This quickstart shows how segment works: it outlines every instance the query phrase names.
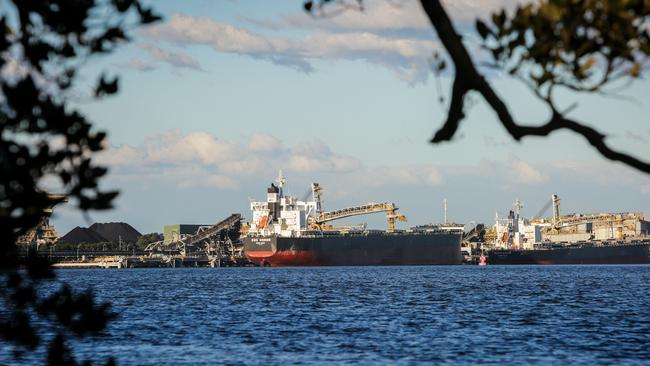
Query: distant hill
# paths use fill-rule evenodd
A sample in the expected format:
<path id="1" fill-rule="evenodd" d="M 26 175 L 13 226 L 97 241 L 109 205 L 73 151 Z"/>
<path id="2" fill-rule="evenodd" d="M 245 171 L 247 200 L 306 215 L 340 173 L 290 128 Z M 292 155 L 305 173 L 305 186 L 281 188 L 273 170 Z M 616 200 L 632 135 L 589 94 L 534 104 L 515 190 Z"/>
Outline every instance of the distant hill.
<path id="1" fill-rule="evenodd" d="M 117 243 L 121 240 L 123 242 L 135 242 L 143 235 L 130 225 L 123 222 L 113 222 L 109 223 L 95 223 L 88 228 L 97 233 L 111 242 Z"/>
<path id="2" fill-rule="evenodd" d="M 88 228 L 76 227 L 59 239 L 60 242 L 75 244 L 88 243 L 97 243 L 108 242 L 109 240 L 93 230 Z"/>

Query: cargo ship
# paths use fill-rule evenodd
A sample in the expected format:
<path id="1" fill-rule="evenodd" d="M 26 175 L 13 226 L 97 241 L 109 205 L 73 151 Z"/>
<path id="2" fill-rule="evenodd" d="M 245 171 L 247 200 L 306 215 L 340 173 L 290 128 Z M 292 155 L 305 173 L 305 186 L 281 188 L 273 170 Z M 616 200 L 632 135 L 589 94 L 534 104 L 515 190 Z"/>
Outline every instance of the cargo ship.
<path id="1" fill-rule="evenodd" d="M 322 190 L 318 183 L 312 183 L 310 191 L 303 200 L 284 194 L 285 179 L 280 173 L 277 182 L 268 188 L 266 201 L 251 202 L 252 219 L 242 236 L 245 256 L 252 262 L 261 266 L 353 266 L 376 265 L 445 265 L 460 264 L 462 259 L 460 250 L 462 231 L 437 229 L 415 230 L 395 230 L 395 221 L 406 221 L 405 216 L 397 213 L 398 208 L 392 202 L 370 203 L 327 212 L 322 210 L 323 202 Z M 385 213 L 389 224 L 389 230 L 368 230 L 365 225 L 337 226 L 330 224 L 336 220 L 374 213 Z"/>
<path id="2" fill-rule="evenodd" d="M 560 198 L 553 194 L 548 205 L 553 207 L 553 218 L 539 218 L 527 219 L 520 217 L 520 210 L 523 206 L 519 200 L 515 201 L 514 208 L 505 220 L 499 220 L 498 215 L 492 232 L 494 239 L 493 248 L 487 251 L 487 263 L 493 264 L 650 264 L 650 224 L 640 212 L 560 215 Z"/>
<path id="3" fill-rule="evenodd" d="M 650 263 L 650 240 L 639 240 L 626 242 L 595 242 L 543 245 L 531 250 L 512 249 L 490 250 L 488 257 L 488 264 L 646 264 Z"/>

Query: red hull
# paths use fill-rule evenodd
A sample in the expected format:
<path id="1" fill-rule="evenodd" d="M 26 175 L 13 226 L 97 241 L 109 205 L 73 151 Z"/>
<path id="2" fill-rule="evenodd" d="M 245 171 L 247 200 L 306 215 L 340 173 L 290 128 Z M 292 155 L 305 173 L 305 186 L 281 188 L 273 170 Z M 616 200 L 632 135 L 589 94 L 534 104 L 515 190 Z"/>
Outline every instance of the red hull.
<path id="1" fill-rule="evenodd" d="M 260 266 L 320 266 L 329 265 L 318 261 L 314 253 L 310 251 L 282 252 L 260 251 L 247 251 L 246 255 L 250 261 Z"/>

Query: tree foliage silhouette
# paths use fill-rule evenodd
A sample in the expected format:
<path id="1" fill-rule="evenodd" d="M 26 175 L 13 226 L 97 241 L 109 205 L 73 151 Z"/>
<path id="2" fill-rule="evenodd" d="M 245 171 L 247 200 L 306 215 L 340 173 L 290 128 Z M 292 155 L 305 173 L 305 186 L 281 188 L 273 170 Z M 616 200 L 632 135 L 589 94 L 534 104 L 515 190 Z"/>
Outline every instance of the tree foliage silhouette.
<path id="1" fill-rule="evenodd" d="M 91 124 L 81 112 L 71 107 L 70 100 L 80 67 L 91 58 L 110 52 L 129 39 L 128 32 L 137 26 L 154 22 L 160 19 L 150 8 L 143 6 L 139 0 L 3 0 L 0 12 L 0 130 L 0 287 L 1 291 L 0 336 L 12 345 L 16 358 L 26 351 L 32 351 L 49 342 L 47 361 L 51 364 L 74 364 L 75 360 L 66 342 L 69 336 L 81 337 L 101 332 L 114 316 L 108 304 L 97 304 L 91 292 L 77 293 L 66 286 L 47 295 L 39 294 L 39 287 L 44 281 L 55 277 L 47 261 L 31 252 L 26 256 L 20 255 L 15 240 L 39 223 L 46 210 L 66 197 L 73 199 L 81 210 L 108 209 L 118 192 L 101 190 L 97 183 L 106 172 L 106 168 L 93 164 L 92 155 L 101 150 L 105 137 L 105 132 L 94 131 Z M 101 75 L 93 92 L 94 98 L 101 98 L 118 92 L 118 79 Z M 44 187 L 46 179 L 54 181 L 64 197 L 50 195 Z M 56 335 L 50 339 L 43 335 L 43 320 L 48 324 L 47 332 Z"/>
<path id="2" fill-rule="evenodd" d="M 494 111 L 510 135 L 517 141 L 526 136 L 546 136 L 557 130 L 570 130 L 582 136 L 607 159 L 618 161 L 646 173 L 650 173 L 650 163 L 612 148 L 605 142 L 606 136 L 594 128 L 568 117 L 568 113 L 572 108 L 561 110 L 555 98 L 559 89 L 590 93 L 607 93 L 606 88 L 616 81 L 633 80 L 641 76 L 644 64 L 650 54 L 650 2 L 643 0 L 546 0 L 517 6 L 512 15 L 503 10 L 492 15 L 490 25 L 477 19 L 476 29 L 483 41 L 483 46 L 492 54 L 492 64 L 524 82 L 549 109 L 551 118 L 539 125 L 531 126 L 518 123 L 505 102 L 497 93 L 476 66 L 443 6 L 439 0 L 421 0 L 422 6 L 454 66 L 454 76 L 447 118 L 431 140 L 434 144 L 452 139 L 465 116 L 464 111 L 466 97 L 470 91 L 478 92 Z M 306 12 L 317 15 L 327 6 L 332 5 L 363 10 L 364 0 L 316 0 L 303 2 Z M 441 59 L 438 69 L 445 66 Z"/>

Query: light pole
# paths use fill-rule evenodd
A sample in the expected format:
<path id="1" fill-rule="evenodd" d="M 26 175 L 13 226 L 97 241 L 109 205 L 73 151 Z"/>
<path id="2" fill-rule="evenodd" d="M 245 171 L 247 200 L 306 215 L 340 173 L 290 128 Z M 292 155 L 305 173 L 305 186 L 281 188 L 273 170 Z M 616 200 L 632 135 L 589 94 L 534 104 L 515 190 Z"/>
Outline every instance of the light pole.
<path id="1" fill-rule="evenodd" d="M 77 249 L 77 261 L 79 261 L 79 251 L 82 244 L 80 244 L 82 243 L 78 244 Z"/>

